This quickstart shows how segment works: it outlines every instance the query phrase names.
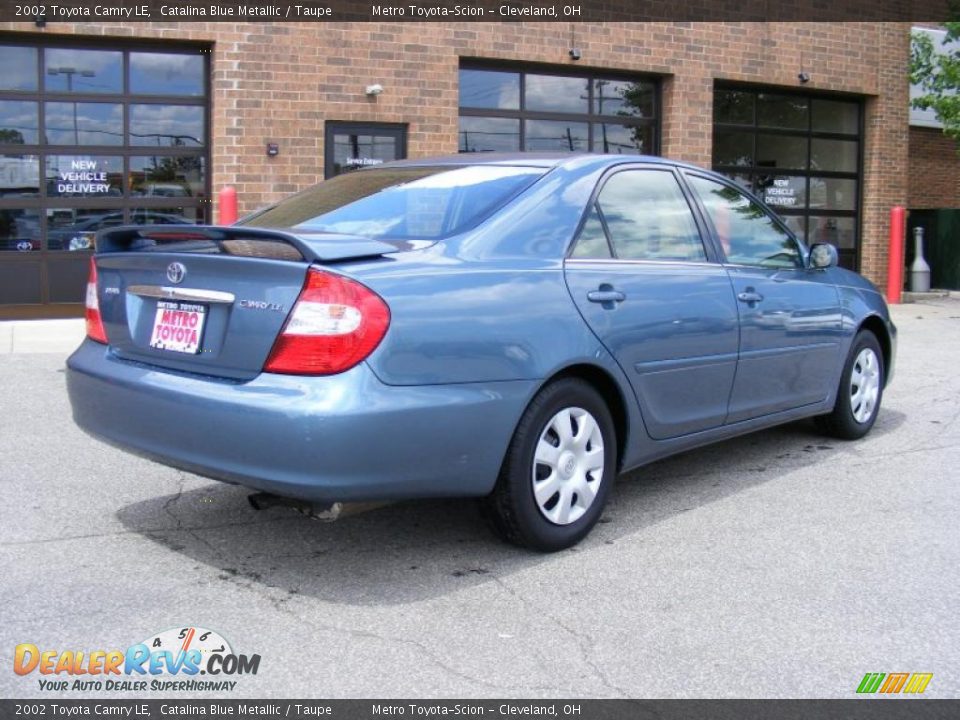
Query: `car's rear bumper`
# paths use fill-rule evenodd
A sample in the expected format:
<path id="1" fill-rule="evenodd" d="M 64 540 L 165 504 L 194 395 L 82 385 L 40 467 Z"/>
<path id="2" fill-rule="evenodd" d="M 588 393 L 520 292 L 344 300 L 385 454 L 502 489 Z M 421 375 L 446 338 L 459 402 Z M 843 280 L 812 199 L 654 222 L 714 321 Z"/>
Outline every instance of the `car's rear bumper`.
<path id="1" fill-rule="evenodd" d="M 119 447 L 175 467 L 268 492 L 310 500 L 341 501 L 483 495 L 492 489 L 513 429 L 534 388 L 534 381 L 400 387 L 385 385 L 363 364 L 337 376 L 305 377 L 263 374 L 248 382 L 226 381 L 164 370 L 115 358 L 107 347 L 86 339 L 68 361 L 67 385 L 75 421 L 84 431 Z"/>

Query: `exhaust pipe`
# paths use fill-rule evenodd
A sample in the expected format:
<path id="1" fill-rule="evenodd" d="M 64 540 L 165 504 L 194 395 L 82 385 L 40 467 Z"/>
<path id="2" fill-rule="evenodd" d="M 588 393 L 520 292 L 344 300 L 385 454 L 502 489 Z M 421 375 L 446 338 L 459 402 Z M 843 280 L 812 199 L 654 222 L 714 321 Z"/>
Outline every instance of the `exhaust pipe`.
<path id="1" fill-rule="evenodd" d="M 289 507 L 309 517 L 331 523 L 339 518 L 342 510 L 342 504 L 337 502 L 331 503 L 316 503 L 261 492 L 248 495 L 248 501 L 255 510 L 265 510 L 272 507 Z"/>
<path id="2" fill-rule="evenodd" d="M 332 522 L 342 517 L 358 514 L 390 504 L 385 502 L 373 503 L 343 503 L 339 502 L 317 503 L 285 497 L 263 492 L 248 495 L 248 501 L 254 509 L 259 511 L 268 509 L 272 507 L 286 507 L 291 508 L 311 518 L 325 522 Z"/>

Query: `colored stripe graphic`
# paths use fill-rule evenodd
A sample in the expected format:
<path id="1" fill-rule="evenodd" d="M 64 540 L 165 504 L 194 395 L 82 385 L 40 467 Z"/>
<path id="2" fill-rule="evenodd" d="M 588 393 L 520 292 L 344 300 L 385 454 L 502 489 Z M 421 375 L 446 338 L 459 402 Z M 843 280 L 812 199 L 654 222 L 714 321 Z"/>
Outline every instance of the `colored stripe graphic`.
<path id="1" fill-rule="evenodd" d="M 910 674 L 908 673 L 890 673 L 878 692 L 882 693 L 889 694 L 899 693 L 905 684 Z"/>
<path id="2" fill-rule="evenodd" d="M 933 677 L 933 673 L 914 673 L 907 684 L 903 691 L 905 693 L 914 693 L 918 694 L 923 693 Z"/>
<path id="3" fill-rule="evenodd" d="M 856 692 L 867 694 L 876 692 L 885 676 L 885 673 L 867 673 L 863 678 Z"/>

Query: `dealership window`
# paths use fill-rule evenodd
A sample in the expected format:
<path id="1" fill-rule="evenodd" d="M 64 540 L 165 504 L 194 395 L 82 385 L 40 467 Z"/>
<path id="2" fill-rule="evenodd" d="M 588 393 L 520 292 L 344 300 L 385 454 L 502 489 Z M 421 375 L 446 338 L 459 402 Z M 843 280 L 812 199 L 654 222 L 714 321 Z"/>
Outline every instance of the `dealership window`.
<path id="1" fill-rule="evenodd" d="M 459 152 L 595 152 L 619 154 L 658 154 L 658 103 L 659 85 L 656 79 L 643 77 L 626 78 L 597 73 L 574 74 L 563 72 L 522 70 L 463 65 L 459 73 Z"/>
<path id="2" fill-rule="evenodd" d="M 0 37 L 0 182 L 0 316 L 59 314 L 52 303 L 82 303 L 89 254 L 96 231 L 123 224 L 183 224 L 209 221 L 208 53 L 196 46 L 137 43 L 128 47 L 113 42 L 107 47 L 60 38 L 42 43 Z"/>
<path id="3" fill-rule="evenodd" d="M 857 269 L 859 261 L 859 198 L 861 178 L 862 124 L 862 102 L 853 99 L 781 92 L 735 86 L 717 86 L 714 97 L 714 125 L 713 168 L 754 192 L 779 214 L 794 232 L 809 243 L 830 242 L 838 247 L 842 266 Z"/>

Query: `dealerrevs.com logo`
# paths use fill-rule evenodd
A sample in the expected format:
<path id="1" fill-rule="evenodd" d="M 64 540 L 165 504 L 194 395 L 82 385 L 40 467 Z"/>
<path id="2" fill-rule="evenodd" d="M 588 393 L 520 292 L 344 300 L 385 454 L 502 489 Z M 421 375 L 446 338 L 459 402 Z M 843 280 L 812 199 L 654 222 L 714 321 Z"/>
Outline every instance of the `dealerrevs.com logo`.
<path id="1" fill-rule="evenodd" d="M 14 673 L 24 677 L 36 674 L 40 691 L 109 691 L 113 692 L 176 691 L 233 691 L 237 684 L 236 676 L 257 674 L 261 658 L 259 654 L 236 654 L 228 641 L 213 630 L 192 626 L 171 629 L 154 635 L 123 650 L 73 650 L 42 649 L 31 643 L 17 644 L 14 655 Z"/>

